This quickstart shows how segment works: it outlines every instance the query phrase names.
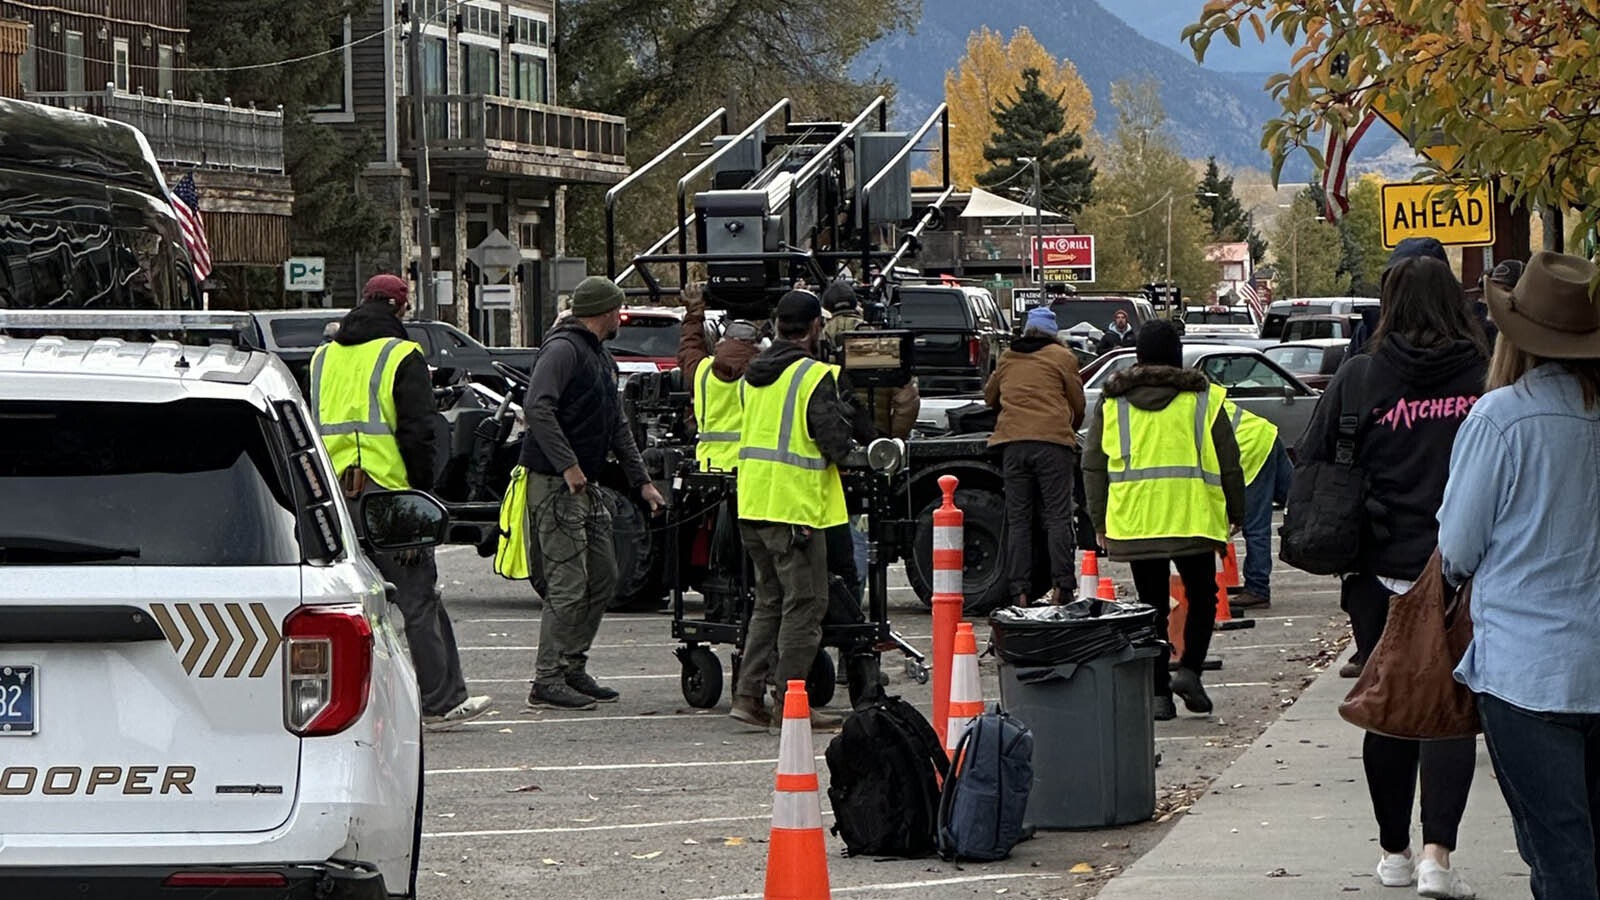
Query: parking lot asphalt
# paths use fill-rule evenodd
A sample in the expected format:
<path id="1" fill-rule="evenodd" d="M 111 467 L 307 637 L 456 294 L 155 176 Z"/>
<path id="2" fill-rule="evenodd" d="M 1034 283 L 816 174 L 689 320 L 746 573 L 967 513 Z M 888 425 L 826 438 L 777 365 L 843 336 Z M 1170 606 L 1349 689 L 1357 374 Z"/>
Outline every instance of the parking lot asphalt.
<path id="1" fill-rule="evenodd" d="M 621 700 L 586 713 L 525 709 L 538 631 L 539 600 L 527 583 L 502 580 L 468 547 L 440 551 L 441 586 L 453 619 L 470 689 L 494 697 L 493 712 L 454 731 L 426 736 L 426 795 L 420 895 L 441 900 L 508 898 L 759 898 L 763 885 L 778 736 L 750 730 L 728 718 L 729 689 L 714 710 L 696 710 L 684 701 L 666 613 L 609 614 L 591 653 L 590 672 L 622 692 Z M 1086 898 L 1161 839 L 1174 820 L 1293 700 L 1342 647 L 1347 631 L 1335 583 L 1278 568 L 1272 609 L 1260 613 L 1253 628 L 1220 632 L 1212 647 L 1223 668 L 1205 673 L 1216 707 L 1214 714 L 1156 724 L 1158 804 L 1155 821 L 1121 828 L 1043 833 L 1019 845 L 1009 859 L 985 864 L 843 857 L 841 840 L 828 836 L 832 890 L 843 896 L 941 898 L 1005 895 L 1032 898 Z M 891 616 L 896 630 L 925 652 L 930 648 L 930 617 L 896 565 L 891 571 Z M 929 713 L 931 688 L 905 677 L 898 654 L 884 657 L 890 690 Z M 823 753 L 831 735 L 814 735 L 825 825 L 830 824 Z M 993 659 L 981 658 L 985 699 L 999 699 Z M 1125 596 L 1132 591 L 1125 567 L 1106 566 Z M 848 705 L 842 684 L 832 709 Z M 981 650 L 989 629 L 977 625 Z"/>

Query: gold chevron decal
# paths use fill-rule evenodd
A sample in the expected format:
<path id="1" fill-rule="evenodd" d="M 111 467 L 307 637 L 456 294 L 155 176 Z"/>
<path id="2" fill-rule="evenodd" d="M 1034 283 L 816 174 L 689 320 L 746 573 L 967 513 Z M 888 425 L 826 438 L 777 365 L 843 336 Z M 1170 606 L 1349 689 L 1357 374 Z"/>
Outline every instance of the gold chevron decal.
<path id="1" fill-rule="evenodd" d="M 281 643 L 281 635 L 265 605 L 260 603 L 242 604 L 191 603 L 161 604 L 151 605 L 151 613 L 162 629 L 186 673 L 204 678 L 220 677 L 227 679 L 243 677 L 262 678 L 268 671 Z"/>

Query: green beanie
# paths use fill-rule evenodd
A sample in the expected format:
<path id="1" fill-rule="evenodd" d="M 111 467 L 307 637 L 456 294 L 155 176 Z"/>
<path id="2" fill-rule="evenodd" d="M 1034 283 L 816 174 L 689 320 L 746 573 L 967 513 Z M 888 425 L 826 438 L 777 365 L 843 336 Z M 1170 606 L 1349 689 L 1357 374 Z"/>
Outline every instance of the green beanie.
<path id="1" fill-rule="evenodd" d="M 576 317 L 582 318 L 603 315 L 621 307 L 624 303 L 625 295 L 621 288 L 605 277 L 599 276 L 590 276 L 582 281 L 573 292 L 571 300 L 571 312 Z"/>

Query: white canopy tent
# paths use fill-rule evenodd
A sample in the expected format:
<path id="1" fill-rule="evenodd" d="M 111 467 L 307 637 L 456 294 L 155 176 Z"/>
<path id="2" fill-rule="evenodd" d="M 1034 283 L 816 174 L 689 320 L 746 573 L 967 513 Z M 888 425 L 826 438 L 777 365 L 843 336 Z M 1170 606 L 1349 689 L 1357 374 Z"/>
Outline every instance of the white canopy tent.
<path id="1" fill-rule="evenodd" d="M 968 204 L 960 214 L 960 218 L 988 218 L 1029 220 L 1037 218 L 1040 214 L 1032 207 L 974 187 L 970 193 Z M 1060 219 L 1064 217 L 1059 214 L 1045 209 L 1042 214 L 1045 219 Z"/>

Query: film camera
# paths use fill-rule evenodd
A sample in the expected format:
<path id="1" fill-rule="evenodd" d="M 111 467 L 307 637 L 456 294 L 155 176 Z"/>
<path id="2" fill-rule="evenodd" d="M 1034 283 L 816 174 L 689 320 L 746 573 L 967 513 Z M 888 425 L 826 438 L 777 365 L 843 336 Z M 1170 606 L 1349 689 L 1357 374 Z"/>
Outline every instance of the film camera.
<path id="1" fill-rule="evenodd" d="M 902 387 L 911 381 L 913 358 L 913 333 L 906 330 L 867 330 L 842 333 L 837 339 L 840 362 L 852 385 L 863 388 Z"/>

